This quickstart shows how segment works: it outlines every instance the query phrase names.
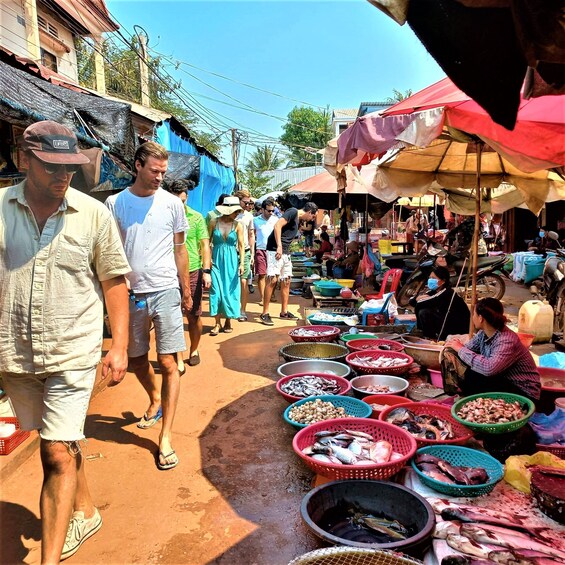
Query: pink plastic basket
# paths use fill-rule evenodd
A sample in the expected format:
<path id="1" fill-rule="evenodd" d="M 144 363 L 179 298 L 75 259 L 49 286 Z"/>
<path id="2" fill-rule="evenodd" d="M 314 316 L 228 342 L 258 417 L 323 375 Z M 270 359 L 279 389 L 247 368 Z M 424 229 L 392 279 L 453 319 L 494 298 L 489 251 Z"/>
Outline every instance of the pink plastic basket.
<path id="1" fill-rule="evenodd" d="M 390 347 L 390 350 L 394 352 L 402 352 L 404 349 L 404 345 L 399 342 L 391 340 L 372 338 L 368 338 L 364 339 L 357 339 L 348 341 L 346 345 L 351 352 L 357 351 L 372 350 L 370 349 L 382 351 L 378 346 L 386 346 Z"/>
<path id="2" fill-rule="evenodd" d="M 397 473 L 405 465 L 416 452 L 416 440 L 407 432 L 393 425 L 377 420 L 366 418 L 343 418 L 314 423 L 299 431 L 293 439 L 293 448 L 295 452 L 311 470 L 325 477 L 336 480 L 347 479 L 372 479 L 385 480 Z M 383 464 L 361 465 L 342 465 L 320 462 L 302 453 L 303 449 L 315 443 L 315 434 L 322 430 L 337 431 L 352 430 L 371 434 L 376 441 L 381 440 L 387 441 L 392 445 L 393 450 L 404 455 L 401 459 Z"/>
<path id="3" fill-rule="evenodd" d="M 335 381 L 340 387 L 340 391 L 337 395 L 346 395 L 352 388 L 351 382 L 344 378 L 326 373 L 315 373 L 300 373 L 283 377 L 277 381 L 276 386 L 277 391 L 282 395 L 284 399 L 291 403 L 304 399 L 306 397 L 299 397 L 285 393 L 281 388 L 282 385 L 295 378 L 305 376 L 313 376 L 320 377 Z"/>
<path id="4" fill-rule="evenodd" d="M 453 439 L 438 440 L 415 438 L 419 447 L 431 445 L 463 445 L 473 436 L 473 432 L 468 428 L 453 418 L 450 407 L 448 406 L 426 402 L 412 402 L 414 403 L 401 404 L 390 407 L 381 412 L 379 419 L 384 422 L 391 411 L 400 407 L 404 407 L 417 415 L 424 414 L 434 416 L 449 423 L 454 434 Z"/>
<path id="5" fill-rule="evenodd" d="M 333 342 L 341 333 L 339 328 L 332 326 L 317 325 L 315 326 L 309 326 L 304 329 L 319 333 L 321 335 L 305 336 L 296 335 L 297 331 L 303 328 L 294 328 L 288 332 L 288 334 L 294 342 L 300 343 L 305 342 Z M 330 331 L 332 332 L 324 335 L 320 333 L 323 331 Z"/>
<path id="6" fill-rule="evenodd" d="M 402 375 L 407 372 L 410 366 L 413 362 L 413 357 L 401 352 L 374 350 L 362 350 L 364 351 L 352 352 L 346 356 L 346 361 L 359 375 L 370 374 Z M 361 364 L 356 360 L 360 357 L 371 357 L 375 359 L 380 357 L 397 358 L 406 360 L 406 363 L 397 367 L 368 367 Z"/>

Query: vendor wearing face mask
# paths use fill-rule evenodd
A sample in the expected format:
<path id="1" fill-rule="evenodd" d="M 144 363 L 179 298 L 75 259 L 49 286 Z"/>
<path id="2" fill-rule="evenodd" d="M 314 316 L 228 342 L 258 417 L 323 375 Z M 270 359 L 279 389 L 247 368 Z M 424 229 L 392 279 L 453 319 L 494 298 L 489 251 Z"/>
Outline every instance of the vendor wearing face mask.
<path id="1" fill-rule="evenodd" d="M 529 251 L 534 251 L 538 254 L 544 254 L 548 250 L 554 250 L 559 248 L 559 243 L 557 234 L 554 232 L 549 232 L 545 226 L 539 228 L 538 236 L 534 239 L 528 248 Z"/>
<path id="2" fill-rule="evenodd" d="M 417 328 L 423 332 L 424 337 L 435 340 L 445 340 L 448 335 L 469 333 L 470 323 L 470 312 L 464 300 L 450 287 L 450 272 L 444 267 L 438 266 L 433 269 L 427 282 L 427 291 L 415 298 L 411 299 L 410 304 L 415 307 L 415 312 L 417 320 Z"/>

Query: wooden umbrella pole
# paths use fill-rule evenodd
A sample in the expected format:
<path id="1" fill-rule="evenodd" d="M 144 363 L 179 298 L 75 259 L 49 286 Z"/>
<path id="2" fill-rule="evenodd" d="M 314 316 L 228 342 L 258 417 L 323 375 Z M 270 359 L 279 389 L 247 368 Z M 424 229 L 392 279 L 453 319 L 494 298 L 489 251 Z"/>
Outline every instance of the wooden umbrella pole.
<path id="1" fill-rule="evenodd" d="M 478 248 L 480 224 L 481 194 L 481 162 L 483 142 L 479 141 L 477 145 L 476 186 L 476 201 L 475 220 L 472 250 L 472 286 L 471 309 L 472 314 L 474 311 L 477 300 L 477 270 Z M 471 315 L 470 329 L 468 334 L 472 335 L 474 333 L 474 329 Z"/>

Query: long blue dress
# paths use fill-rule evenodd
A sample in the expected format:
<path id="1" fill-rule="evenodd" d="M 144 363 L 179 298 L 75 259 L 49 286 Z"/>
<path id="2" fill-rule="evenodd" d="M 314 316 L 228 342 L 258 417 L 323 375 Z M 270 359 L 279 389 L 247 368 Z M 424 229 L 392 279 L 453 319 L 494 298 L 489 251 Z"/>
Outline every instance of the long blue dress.
<path id="1" fill-rule="evenodd" d="M 211 316 L 221 315 L 227 318 L 237 318 L 240 314 L 240 279 L 238 271 L 239 263 L 236 245 L 238 240 L 235 224 L 225 239 L 217 225 L 212 233 L 212 264 L 211 277 L 212 281 L 209 298 Z"/>

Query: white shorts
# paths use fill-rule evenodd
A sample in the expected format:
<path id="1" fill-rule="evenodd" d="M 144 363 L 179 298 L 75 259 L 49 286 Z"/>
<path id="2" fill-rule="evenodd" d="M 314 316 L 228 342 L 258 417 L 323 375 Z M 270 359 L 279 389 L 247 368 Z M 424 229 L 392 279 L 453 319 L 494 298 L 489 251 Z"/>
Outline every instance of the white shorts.
<path id="1" fill-rule="evenodd" d="M 281 280 L 291 279 L 292 275 L 292 263 L 288 254 L 283 254 L 279 260 L 276 260 L 276 251 L 267 251 L 267 277 L 279 276 Z"/>
<path id="2" fill-rule="evenodd" d="M 65 371 L 49 374 L 25 374 L 1 373 L 3 385 L 13 405 L 22 429 L 27 430 L 38 429 L 42 440 L 72 442 L 84 439 L 84 425 L 96 374 L 96 366 L 88 369 Z"/>

